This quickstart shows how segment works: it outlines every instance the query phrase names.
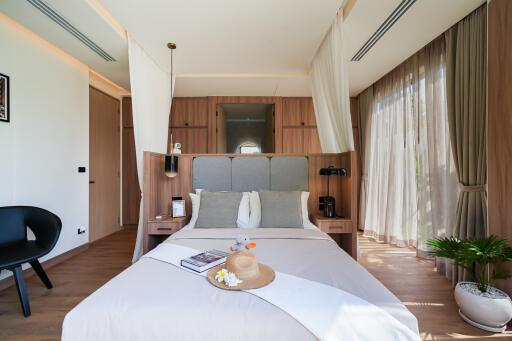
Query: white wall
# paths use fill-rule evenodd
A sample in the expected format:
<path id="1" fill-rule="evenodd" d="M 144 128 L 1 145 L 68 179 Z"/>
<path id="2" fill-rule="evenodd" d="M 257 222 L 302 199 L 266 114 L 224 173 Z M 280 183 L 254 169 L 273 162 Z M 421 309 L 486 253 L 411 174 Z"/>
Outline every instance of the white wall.
<path id="1" fill-rule="evenodd" d="M 0 13 L 0 73 L 10 76 L 11 123 L 0 122 L 0 206 L 13 205 L 29 205 L 38 206 L 52 211 L 62 219 L 63 227 L 59 240 L 54 250 L 42 260 L 50 258 L 88 242 L 88 205 L 89 191 L 88 187 L 89 131 L 89 71 L 87 67 L 46 42 Z M 87 166 L 87 173 L 78 173 L 78 166 Z M 87 232 L 81 235 L 77 234 L 77 227 L 85 228 Z"/>

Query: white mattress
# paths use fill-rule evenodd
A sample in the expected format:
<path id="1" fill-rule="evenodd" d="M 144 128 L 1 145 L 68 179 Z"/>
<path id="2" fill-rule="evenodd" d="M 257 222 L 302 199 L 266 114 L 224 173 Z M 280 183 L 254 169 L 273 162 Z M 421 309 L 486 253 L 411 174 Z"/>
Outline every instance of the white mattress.
<path id="1" fill-rule="evenodd" d="M 169 264 L 153 259 L 143 258 L 118 275 L 83 301 L 65 316 L 62 341 L 99 340 L 263 340 L 269 339 L 282 340 L 311 340 L 316 339 L 306 328 L 285 312 L 269 303 L 249 293 L 220 290 L 210 285 L 204 277 L 189 273 Z M 392 293 L 340 248 L 325 234 L 317 230 L 295 229 L 260 229 L 201 229 L 183 230 L 173 235 L 166 242 L 203 250 L 213 249 L 226 250 L 239 233 L 248 235 L 257 242 L 257 248 L 253 250 L 260 262 L 270 265 L 276 270 L 336 287 L 359 297 L 383 309 L 418 335 L 417 320 Z M 364 340 L 364 333 L 357 339 Z"/>

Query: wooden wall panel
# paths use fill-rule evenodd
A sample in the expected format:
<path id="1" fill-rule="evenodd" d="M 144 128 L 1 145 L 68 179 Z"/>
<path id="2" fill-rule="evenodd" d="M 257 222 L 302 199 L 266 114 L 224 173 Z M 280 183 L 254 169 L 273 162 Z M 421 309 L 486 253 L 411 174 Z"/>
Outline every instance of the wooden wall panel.
<path id="1" fill-rule="evenodd" d="M 170 122 L 170 126 L 175 127 L 184 127 L 188 126 L 195 127 L 204 127 L 208 126 L 208 102 L 206 97 L 187 97 L 185 98 L 174 98 L 172 104 Z"/>
<path id="2" fill-rule="evenodd" d="M 123 225 L 137 225 L 139 218 L 139 211 L 141 196 L 141 192 L 138 180 L 136 160 L 134 135 L 133 126 L 131 98 L 125 96 L 122 100 L 122 119 L 123 123 L 122 144 L 122 199 L 123 217 L 122 221 Z"/>
<path id="3" fill-rule="evenodd" d="M 511 207 L 512 197 L 512 74 L 512 0 L 493 0 L 489 2 L 488 13 L 488 216 L 489 234 L 508 237 L 512 242 L 512 211 Z M 496 283 L 498 287 L 505 290 L 508 294 L 512 296 L 512 279 Z M 508 264 L 506 271 L 512 274 L 512 265 Z"/>
<path id="4" fill-rule="evenodd" d="M 300 154 L 304 153 L 304 133 L 303 128 L 299 127 L 282 127 L 282 138 L 283 142 L 282 151 L 284 153 L 295 153 Z"/>
<path id="5" fill-rule="evenodd" d="M 122 102 L 122 115 L 123 127 L 126 128 L 133 128 L 133 124 L 132 107 L 131 97 L 123 97 Z"/>
<path id="6" fill-rule="evenodd" d="M 303 116 L 302 119 L 304 123 L 305 126 L 316 126 L 316 119 L 314 107 L 312 98 L 303 98 L 301 102 L 301 107 Z"/>
<path id="7" fill-rule="evenodd" d="M 135 153 L 135 145 L 133 128 L 123 128 L 123 150 L 122 154 L 123 158 L 122 162 L 123 166 L 122 170 L 123 176 L 122 184 L 123 186 L 122 197 L 123 217 L 122 221 L 123 225 L 136 225 L 138 224 L 141 193 L 138 182 L 137 173 L 137 169 Z"/>
<path id="8" fill-rule="evenodd" d="M 169 129 L 169 140 L 172 133 L 174 143 L 178 142 L 182 144 L 182 153 L 187 154 L 198 153 L 202 154 L 204 153 L 208 153 L 208 128 L 204 127 L 203 128 L 185 127 L 177 127 Z M 168 151 L 170 152 L 170 148 Z"/>
<path id="9" fill-rule="evenodd" d="M 321 147 L 318 132 L 317 127 L 305 127 L 304 129 L 303 127 L 304 141 L 304 153 L 308 154 L 317 153 L 321 153 Z"/>
<path id="10" fill-rule="evenodd" d="M 303 122 L 302 111 L 303 109 L 302 98 L 283 98 L 282 103 L 283 112 L 282 125 L 284 127 L 290 127 L 288 126 L 294 127 L 301 126 Z"/>
<path id="11" fill-rule="evenodd" d="M 312 98 L 308 97 L 290 97 L 282 99 L 282 118 L 280 121 L 282 133 L 276 136 L 276 141 L 279 140 L 282 144 L 279 152 L 286 153 L 322 153 L 317 129 L 315 113 Z"/>

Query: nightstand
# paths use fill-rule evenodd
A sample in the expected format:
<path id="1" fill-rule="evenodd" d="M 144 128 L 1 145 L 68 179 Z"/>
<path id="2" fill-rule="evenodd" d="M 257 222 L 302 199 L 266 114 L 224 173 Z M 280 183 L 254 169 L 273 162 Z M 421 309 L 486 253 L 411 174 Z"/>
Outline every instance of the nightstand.
<path id="1" fill-rule="evenodd" d="M 315 225 L 322 231 L 330 235 L 337 243 L 343 249 L 355 259 L 357 259 L 356 242 L 357 244 L 357 232 L 351 219 L 343 218 L 331 218 L 325 217 L 320 213 L 316 214 L 311 214 L 310 217 L 311 222 Z"/>
<path id="2" fill-rule="evenodd" d="M 178 231 L 189 223 L 190 217 L 178 217 L 174 218 L 169 216 L 164 216 L 160 219 L 152 219 L 147 222 L 145 237 L 148 241 L 148 248 L 145 252 L 149 251 L 169 236 Z"/>

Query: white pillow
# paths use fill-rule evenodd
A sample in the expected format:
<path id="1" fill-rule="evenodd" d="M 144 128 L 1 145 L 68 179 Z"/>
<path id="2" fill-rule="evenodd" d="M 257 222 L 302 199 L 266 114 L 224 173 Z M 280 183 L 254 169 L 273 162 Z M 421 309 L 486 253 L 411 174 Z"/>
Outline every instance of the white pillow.
<path id="1" fill-rule="evenodd" d="M 249 227 L 250 211 L 250 207 L 249 192 L 243 192 L 239 207 L 237 221 L 237 226 L 240 228 L 245 228 Z M 189 194 L 192 202 L 192 214 L 190 222 L 183 228 L 194 228 L 197 219 L 200 206 L 200 195 L 203 189 L 196 189 L 196 194 L 191 193 Z M 194 201 L 196 203 L 194 206 Z"/>
<path id="2" fill-rule="evenodd" d="M 252 191 L 250 194 L 250 227 L 254 228 L 260 226 L 261 220 L 261 204 L 258 192 Z M 301 192 L 301 206 L 303 227 L 306 229 L 318 229 L 309 219 L 308 208 L 308 204 L 309 192 Z"/>
<path id="3" fill-rule="evenodd" d="M 243 192 L 242 195 L 242 199 L 241 199 L 238 212 L 237 225 L 240 228 L 246 228 L 250 227 L 250 199 L 249 192 Z"/>
<path id="4" fill-rule="evenodd" d="M 302 192 L 301 195 L 302 216 L 303 223 L 303 227 L 306 229 L 319 229 L 309 220 L 308 207 L 308 200 L 310 193 L 308 192 Z"/>
<path id="5" fill-rule="evenodd" d="M 260 226 L 261 220 L 261 203 L 260 201 L 258 192 L 254 191 L 253 191 L 249 193 L 250 209 L 250 213 L 249 224 L 248 228 L 256 228 Z"/>
<path id="6" fill-rule="evenodd" d="M 199 194 L 189 193 L 192 205 L 192 213 L 191 218 L 189 222 L 186 226 L 183 227 L 183 229 L 190 229 L 194 228 L 197 220 L 200 206 L 200 196 Z"/>

